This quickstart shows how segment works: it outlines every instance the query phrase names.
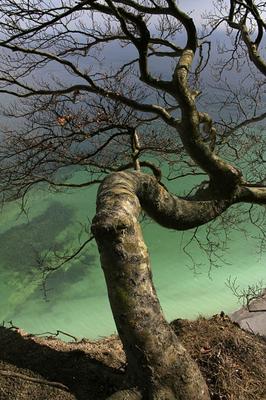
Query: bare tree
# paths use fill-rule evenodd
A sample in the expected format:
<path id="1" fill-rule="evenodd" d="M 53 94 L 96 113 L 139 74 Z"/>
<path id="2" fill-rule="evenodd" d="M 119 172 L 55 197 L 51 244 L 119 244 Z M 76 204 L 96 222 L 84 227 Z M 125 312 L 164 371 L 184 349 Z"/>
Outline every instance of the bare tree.
<path id="1" fill-rule="evenodd" d="M 215 124 L 209 114 L 201 107 L 200 74 L 209 61 L 209 52 L 204 56 L 204 46 L 208 46 L 208 33 L 200 40 L 193 19 L 179 8 L 174 0 L 157 1 L 113 0 L 83 0 L 73 3 L 69 0 L 49 1 L 29 0 L 22 4 L 12 0 L 3 0 L 0 9 L 0 20 L 2 59 L 0 63 L 0 94 L 21 99 L 19 106 L 11 104 L 5 108 L 5 115 L 13 125 L 5 127 L 5 138 L 0 144 L 1 164 L 1 185 L 3 201 L 24 196 L 35 185 L 43 182 L 52 187 L 61 188 L 86 186 L 101 181 L 97 199 L 97 212 L 92 224 L 92 232 L 97 241 L 111 305 L 118 332 L 123 344 L 127 359 L 127 369 L 121 387 L 125 389 L 112 395 L 110 399 L 156 399 L 205 400 L 210 398 L 207 387 L 198 367 L 164 318 L 152 281 L 150 263 L 138 220 L 141 209 L 164 227 L 182 231 L 198 227 L 216 219 L 232 206 L 241 203 L 266 205 L 266 193 L 262 165 L 266 161 L 259 147 L 263 142 L 262 135 L 247 131 L 241 136 L 242 129 L 264 119 L 266 113 L 260 113 L 256 97 L 252 116 L 242 111 L 247 103 L 228 87 L 243 118 L 239 122 L 223 117 Z M 212 16 L 213 30 L 222 21 L 239 33 L 235 48 L 246 46 L 251 61 L 265 78 L 264 64 L 257 51 L 265 29 L 261 14 L 260 6 L 250 1 L 231 1 L 225 18 Z M 144 155 L 152 154 L 177 165 L 178 172 L 175 178 L 204 173 L 203 183 L 182 198 L 171 195 L 161 181 L 161 170 Z M 88 171 L 88 180 L 77 184 L 69 181 L 64 173 L 71 166 L 80 166 Z M 254 45 L 251 41 L 249 21 L 253 21 L 259 31 Z M 239 155 L 247 150 L 256 157 L 243 161 Z M 123 56 L 108 62 L 120 46 Z M 220 99 L 220 104 L 229 105 L 230 97 Z M 149 168 L 154 175 L 142 172 L 143 167 Z M 160 63 L 166 68 L 161 73 Z"/>
<path id="2" fill-rule="evenodd" d="M 234 279 L 230 277 L 227 281 L 227 285 L 234 295 L 242 305 L 245 308 L 250 312 L 256 313 L 257 312 L 266 312 L 266 308 L 255 307 L 258 300 L 265 299 L 265 295 L 266 293 L 265 288 L 265 284 L 261 281 L 254 284 L 250 285 L 243 289 L 241 289 L 237 282 L 237 280 L 235 277 Z"/>

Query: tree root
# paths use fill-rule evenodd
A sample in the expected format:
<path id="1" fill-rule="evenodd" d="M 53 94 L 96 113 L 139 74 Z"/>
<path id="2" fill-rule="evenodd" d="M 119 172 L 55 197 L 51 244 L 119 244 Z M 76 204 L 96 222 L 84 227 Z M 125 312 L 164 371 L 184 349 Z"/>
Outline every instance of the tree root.
<path id="1" fill-rule="evenodd" d="M 152 394 L 152 399 L 155 400 L 175 400 L 179 399 L 179 396 L 175 395 L 173 391 L 169 388 L 165 387 L 160 387 L 159 389 L 155 390 Z"/>
<path id="2" fill-rule="evenodd" d="M 0 375 L 5 376 L 12 378 L 17 378 L 32 382 L 46 385 L 58 388 L 59 389 L 69 392 L 70 392 L 70 389 L 62 383 L 49 381 L 37 378 L 32 377 L 25 375 L 19 373 L 2 370 L 0 370 Z"/>
<path id="3" fill-rule="evenodd" d="M 135 389 L 131 389 L 127 390 L 122 390 L 115 393 L 106 399 L 107 400 L 141 400 L 142 398 L 142 396 L 140 392 Z"/>
<path id="4" fill-rule="evenodd" d="M 106 399 L 107 400 L 140 400 L 144 399 L 140 392 L 135 389 L 131 389 L 127 390 L 122 390 L 115 393 Z M 151 395 L 153 400 L 175 400 L 180 397 L 178 397 L 169 389 L 165 387 L 155 390 Z"/>

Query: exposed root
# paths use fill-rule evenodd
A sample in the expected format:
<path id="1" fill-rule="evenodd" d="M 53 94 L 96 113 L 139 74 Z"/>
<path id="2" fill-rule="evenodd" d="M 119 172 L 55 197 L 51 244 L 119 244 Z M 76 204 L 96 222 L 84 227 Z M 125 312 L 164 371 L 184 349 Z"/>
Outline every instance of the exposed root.
<path id="1" fill-rule="evenodd" d="M 153 393 L 152 399 L 153 397 L 153 400 L 176 400 L 177 398 L 177 397 L 173 392 L 172 390 L 166 387 L 162 387 L 158 389 Z"/>
<path id="2" fill-rule="evenodd" d="M 17 378 L 32 382 L 46 385 L 58 388 L 69 392 L 70 391 L 68 387 L 61 383 L 57 382 L 48 381 L 46 380 L 28 376 L 20 373 L 13 372 L 2 370 L 0 370 L 0 375 L 7 376 L 7 377 L 16 379 Z"/>
<path id="3" fill-rule="evenodd" d="M 128 390 L 122 390 L 115 393 L 106 399 L 107 400 L 141 400 L 142 398 L 142 396 L 140 392 L 135 389 L 132 389 Z"/>

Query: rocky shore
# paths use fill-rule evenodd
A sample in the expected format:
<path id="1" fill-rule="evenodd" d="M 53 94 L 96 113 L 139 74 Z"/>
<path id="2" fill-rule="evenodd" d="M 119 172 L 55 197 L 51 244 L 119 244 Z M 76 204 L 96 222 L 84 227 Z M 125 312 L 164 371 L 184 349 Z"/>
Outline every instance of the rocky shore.
<path id="1" fill-rule="evenodd" d="M 235 322 L 238 323 L 241 328 L 251 332 L 255 334 L 258 334 L 266 337 L 266 288 L 261 297 L 257 298 L 258 299 L 252 301 L 249 306 L 249 310 L 247 307 L 242 307 L 238 310 L 230 314 L 230 318 Z"/>

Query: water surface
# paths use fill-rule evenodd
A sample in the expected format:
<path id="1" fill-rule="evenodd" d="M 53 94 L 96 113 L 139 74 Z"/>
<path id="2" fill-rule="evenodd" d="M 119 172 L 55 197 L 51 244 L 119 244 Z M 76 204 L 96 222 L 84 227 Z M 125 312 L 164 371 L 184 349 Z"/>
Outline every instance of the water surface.
<path id="1" fill-rule="evenodd" d="M 51 250 L 61 254 L 67 249 L 74 250 L 85 240 L 88 234 L 80 234 L 83 225 L 94 216 L 95 210 L 96 187 L 75 190 L 65 193 L 47 193 L 42 190 L 34 191 L 28 203 L 29 209 L 27 215 L 21 214 L 18 203 L 10 203 L 3 210 L 1 218 L 2 222 L 0 229 L 0 272 L 1 320 L 10 321 L 31 333 L 54 332 L 58 329 L 79 337 L 88 337 L 92 338 L 108 335 L 116 331 L 109 305 L 103 275 L 100 266 L 96 244 L 92 241 L 78 259 L 70 261 L 67 265 L 54 273 L 47 282 L 47 295 L 45 300 L 41 284 L 40 264 Z M 170 231 L 148 221 L 143 221 L 144 236 L 150 252 L 155 285 L 164 311 L 168 320 L 176 318 L 195 318 L 200 315 L 210 316 L 221 311 L 230 312 L 239 307 L 236 299 L 226 285 L 226 281 L 230 276 L 237 277 L 240 285 L 245 286 L 265 278 L 265 257 L 258 254 L 258 241 L 252 238 L 256 233 L 251 225 L 247 224 L 242 225 L 248 232 L 248 238 L 241 232 L 233 232 L 227 243 L 227 249 L 222 253 L 226 263 L 220 263 L 220 267 L 211 269 L 207 259 L 195 242 L 187 250 L 197 264 L 202 264 L 196 267 L 182 249 L 189 240 L 193 231 L 185 233 Z M 204 242 L 206 233 L 204 228 L 199 232 L 199 236 Z M 75 172 L 75 179 L 82 179 L 82 172 Z M 172 182 L 171 189 L 177 191 L 176 184 Z"/>

